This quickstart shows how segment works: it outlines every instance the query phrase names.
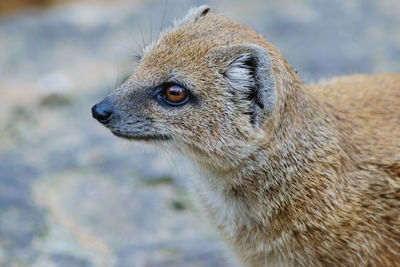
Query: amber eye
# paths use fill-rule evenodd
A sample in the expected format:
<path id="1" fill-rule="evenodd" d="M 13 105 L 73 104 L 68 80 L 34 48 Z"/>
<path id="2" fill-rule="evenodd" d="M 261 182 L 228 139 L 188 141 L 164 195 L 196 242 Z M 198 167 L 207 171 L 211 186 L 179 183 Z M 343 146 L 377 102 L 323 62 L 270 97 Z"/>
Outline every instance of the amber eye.
<path id="1" fill-rule="evenodd" d="M 183 104 L 183 103 L 187 98 L 187 94 L 185 89 L 179 86 L 175 85 L 169 85 L 165 90 L 165 96 L 168 101 L 173 104 Z"/>

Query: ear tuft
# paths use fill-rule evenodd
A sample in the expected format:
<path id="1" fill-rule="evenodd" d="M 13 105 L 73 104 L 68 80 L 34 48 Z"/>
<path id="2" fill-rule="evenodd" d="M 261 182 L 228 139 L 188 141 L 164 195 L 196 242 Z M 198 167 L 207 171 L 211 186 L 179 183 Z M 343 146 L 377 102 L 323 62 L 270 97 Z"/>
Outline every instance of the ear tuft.
<path id="1" fill-rule="evenodd" d="M 201 5 L 203 6 L 195 7 L 191 8 L 185 16 L 184 18 L 175 21 L 175 26 L 178 26 L 184 24 L 195 23 L 199 18 L 203 17 L 208 14 L 211 8 L 210 7 L 206 5 Z"/>
<path id="2" fill-rule="evenodd" d="M 230 63 L 228 68 L 223 72 L 224 75 L 235 89 L 235 91 L 241 91 L 246 90 L 255 86 L 255 76 L 254 78 L 255 66 L 254 60 L 250 54 L 245 53 L 241 55 Z"/>
<path id="3" fill-rule="evenodd" d="M 273 76 L 268 52 L 263 48 L 259 46 L 250 44 L 241 44 L 239 45 L 226 46 L 210 50 L 208 57 L 213 61 L 211 65 L 218 68 L 219 72 L 224 76 L 230 87 L 230 91 L 233 91 L 232 97 L 239 111 L 248 116 L 251 123 L 256 129 L 260 122 L 271 113 L 275 105 L 276 98 L 275 83 Z"/>

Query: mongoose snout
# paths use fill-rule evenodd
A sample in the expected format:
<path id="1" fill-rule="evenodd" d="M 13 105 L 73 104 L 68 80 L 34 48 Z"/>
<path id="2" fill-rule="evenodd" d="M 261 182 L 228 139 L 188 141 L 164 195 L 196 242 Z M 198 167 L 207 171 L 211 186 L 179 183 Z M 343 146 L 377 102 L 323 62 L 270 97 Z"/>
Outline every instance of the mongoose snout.
<path id="1" fill-rule="evenodd" d="M 104 100 L 100 102 L 93 106 L 91 110 L 92 112 L 92 116 L 101 123 L 104 123 L 102 124 L 109 122 L 112 116 L 113 110 L 112 104 L 108 98 L 105 98 Z"/>

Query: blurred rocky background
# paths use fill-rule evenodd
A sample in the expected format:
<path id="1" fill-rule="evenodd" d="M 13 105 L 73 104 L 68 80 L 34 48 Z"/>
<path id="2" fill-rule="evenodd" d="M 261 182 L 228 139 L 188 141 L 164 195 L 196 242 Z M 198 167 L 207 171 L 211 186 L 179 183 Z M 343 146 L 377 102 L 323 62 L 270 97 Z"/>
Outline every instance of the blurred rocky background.
<path id="1" fill-rule="evenodd" d="M 170 24 L 173 18 L 183 16 L 191 5 L 209 4 L 217 11 L 257 30 L 278 47 L 306 82 L 312 82 L 342 74 L 400 72 L 400 0 L 295 0 L 267 1 L 255 0 L 185 1 L 161 0 L 101 1 L 1 0 L 0 5 L 0 266 L 235 266 L 234 261 L 217 234 L 206 220 L 192 200 L 190 189 L 197 170 L 180 157 L 150 146 L 117 139 L 91 117 L 90 107 L 116 88 L 135 68 L 135 57 L 144 45 L 157 36 L 160 30 Z"/>

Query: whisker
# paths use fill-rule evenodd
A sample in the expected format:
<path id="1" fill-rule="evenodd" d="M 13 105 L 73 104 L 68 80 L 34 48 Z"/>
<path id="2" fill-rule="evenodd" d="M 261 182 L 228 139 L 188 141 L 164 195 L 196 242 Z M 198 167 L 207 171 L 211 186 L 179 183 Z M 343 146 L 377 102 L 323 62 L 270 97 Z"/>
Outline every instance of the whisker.
<path id="1" fill-rule="evenodd" d="M 148 13 L 148 18 L 150 26 L 150 41 L 152 44 L 153 40 L 153 33 L 152 24 L 151 15 L 152 14 Z"/>
<path id="2" fill-rule="evenodd" d="M 117 77 L 116 82 L 114 88 L 115 91 L 118 87 L 120 78 L 120 67 L 118 64 L 117 69 Z"/>
<path id="3" fill-rule="evenodd" d="M 140 26 L 140 31 L 142 43 L 142 48 L 146 47 L 145 38 L 144 39 L 143 29 L 141 24 L 139 24 Z"/>
<path id="4" fill-rule="evenodd" d="M 161 24 L 159 30 L 159 32 L 157 36 L 157 41 L 159 38 L 161 33 L 164 26 L 164 22 L 167 9 L 168 1 L 169 0 L 166 0 L 165 3 L 163 13 Z"/>
<path id="5" fill-rule="evenodd" d="M 134 50 L 131 48 L 127 47 L 128 49 L 133 51 L 135 55 L 136 54 L 142 55 L 142 51 L 144 47 L 140 45 L 139 41 L 137 39 L 129 30 L 125 29 L 124 32 L 126 32 L 129 36 L 134 42 L 136 46 L 136 50 Z M 138 50 L 139 52 L 136 51 Z"/>

